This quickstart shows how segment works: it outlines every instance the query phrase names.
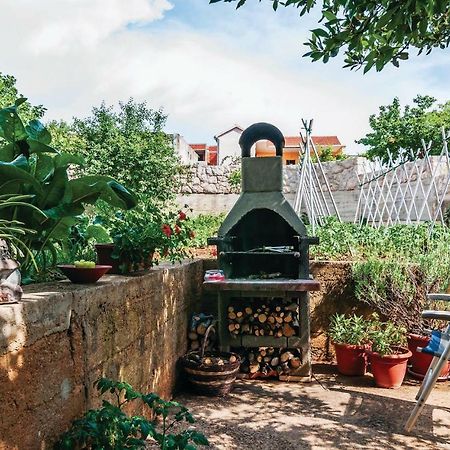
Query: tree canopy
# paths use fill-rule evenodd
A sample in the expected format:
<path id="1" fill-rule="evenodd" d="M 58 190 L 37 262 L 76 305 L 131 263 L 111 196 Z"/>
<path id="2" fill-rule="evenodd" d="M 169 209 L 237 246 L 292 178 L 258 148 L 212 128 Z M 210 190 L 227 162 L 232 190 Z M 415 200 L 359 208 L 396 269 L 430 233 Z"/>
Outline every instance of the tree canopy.
<path id="1" fill-rule="evenodd" d="M 352 69 L 364 68 L 364 73 L 373 68 L 380 72 L 389 62 L 398 67 L 401 60 L 407 60 L 411 50 L 417 50 L 418 54 L 424 52 L 428 54 L 435 48 L 447 48 L 450 43 L 450 9 L 448 0 L 324 0 L 320 3 L 316 0 L 266 0 L 272 3 L 274 11 L 280 6 L 298 8 L 300 17 L 320 8 L 321 16 L 318 27 L 312 30 L 310 39 L 305 44 L 311 50 L 304 55 L 315 61 L 322 60 L 325 64 L 331 58 L 337 56 L 342 49 L 345 55 L 345 67 Z M 210 0 L 210 3 L 227 2 L 237 3 L 237 8 L 242 7 L 248 0 Z"/>
<path id="2" fill-rule="evenodd" d="M 93 108 L 91 116 L 83 119 L 75 119 L 73 124 L 69 128 L 63 123 L 53 123 L 54 127 L 62 128 L 61 135 L 65 137 L 66 141 L 56 141 L 68 150 L 76 144 L 76 148 L 72 150 L 84 157 L 85 164 L 82 170 L 84 174 L 93 175 L 101 174 L 112 176 L 138 194 L 142 194 L 154 200 L 163 202 L 171 198 L 176 190 L 179 162 L 171 141 L 171 137 L 162 130 L 166 122 L 166 117 L 162 111 L 150 109 L 146 103 L 137 103 L 132 98 L 125 102 L 120 102 L 117 108 L 103 104 L 98 107 Z"/>
<path id="3" fill-rule="evenodd" d="M 418 95 L 413 101 L 414 105 L 406 105 L 402 110 L 399 99 L 395 97 L 390 105 L 380 106 L 378 115 L 371 115 L 368 122 L 373 130 L 357 142 L 368 147 L 366 155 L 371 159 L 378 157 L 387 161 L 389 151 L 394 159 L 399 158 L 402 149 L 406 158 L 410 158 L 423 148 L 422 139 L 427 144 L 432 141 L 430 154 L 440 154 L 443 145 L 442 126 L 446 129 L 447 134 L 450 130 L 450 101 L 441 105 L 436 105 L 436 98 Z"/>
<path id="4" fill-rule="evenodd" d="M 0 109 L 13 105 L 17 99 L 23 97 L 18 91 L 16 85 L 17 79 L 10 75 L 5 75 L 0 72 Z M 25 122 L 27 122 L 33 119 L 40 119 L 44 116 L 46 109 L 42 105 L 34 106 L 28 101 L 24 101 L 21 105 L 20 110 L 21 116 Z"/>

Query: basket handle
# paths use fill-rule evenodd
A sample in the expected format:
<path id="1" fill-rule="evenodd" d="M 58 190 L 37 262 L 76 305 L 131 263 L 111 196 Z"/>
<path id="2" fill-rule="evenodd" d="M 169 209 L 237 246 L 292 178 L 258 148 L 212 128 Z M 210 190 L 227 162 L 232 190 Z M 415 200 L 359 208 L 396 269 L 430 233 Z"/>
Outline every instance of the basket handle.
<path id="1" fill-rule="evenodd" d="M 205 333 L 203 342 L 201 347 L 200 354 L 200 358 L 203 359 L 209 334 L 212 329 L 214 329 L 214 324 L 215 326 L 216 321 L 213 321 L 207 328 Z"/>

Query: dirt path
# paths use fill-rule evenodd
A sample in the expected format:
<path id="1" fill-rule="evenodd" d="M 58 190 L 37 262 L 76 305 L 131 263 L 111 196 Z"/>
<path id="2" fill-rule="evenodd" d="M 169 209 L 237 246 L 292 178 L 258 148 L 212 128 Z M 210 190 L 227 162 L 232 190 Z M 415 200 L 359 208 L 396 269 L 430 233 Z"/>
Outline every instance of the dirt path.
<path id="1" fill-rule="evenodd" d="M 234 390 L 229 396 L 223 399 L 200 397 L 189 394 L 178 395 L 177 399 L 188 407 L 197 419 L 196 427 L 207 435 L 214 449 L 266 450 L 323 449 L 403 449 L 411 450 L 434 449 L 450 449 L 450 384 L 446 382 L 435 388 L 414 432 L 408 435 L 402 429 L 413 405 L 413 400 L 418 389 L 418 382 L 408 379 L 400 390 L 387 390 L 373 387 L 373 381 L 370 376 L 357 379 L 332 375 L 328 366 L 315 366 L 317 381 L 307 384 L 270 382 L 264 381 L 238 381 Z"/>

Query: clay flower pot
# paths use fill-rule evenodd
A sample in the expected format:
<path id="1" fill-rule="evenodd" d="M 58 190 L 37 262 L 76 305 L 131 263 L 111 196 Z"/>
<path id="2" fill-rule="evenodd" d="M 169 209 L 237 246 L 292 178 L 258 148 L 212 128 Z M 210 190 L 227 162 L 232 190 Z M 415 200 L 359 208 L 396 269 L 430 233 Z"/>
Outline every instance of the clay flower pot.
<path id="1" fill-rule="evenodd" d="M 96 265 L 94 268 L 76 267 L 73 265 L 58 265 L 57 267 L 61 270 L 66 277 L 73 283 L 87 284 L 96 282 L 106 273 L 111 269 L 111 265 Z"/>
<path id="2" fill-rule="evenodd" d="M 334 343 L 334 345 L 336 356 L 338 372 L 344 375 L 355 376 L 361 376 L 365 375 L 367 368 L 367 351 L 371 349 L 371 344 L 361 345 L 352 345 L 348 344 Z"/>
<path id="3" fill-rule="evenodd" d="M 95 244 L 95 247 L 97 255 L 97 260 L 100 265 L 107 265 L 111 266 L 109 273 L 112 274 L 120 274 L 120 266 L 121 262 L 117 259 L 111 257 L 115 247 L 113 243 L 105 243 L 103 244 Z"/>
<path id="4" fill-rule="evenodd" d="M 417 351 L 418 346 L 419 347 L 423 348 L 427 346 L 430 340 L 429 336 L 414 334 L 410 333 L 407 338 L 408 340 L 408 347 L 412 354 L 410 361 L 410 367 L 408 371 L 414 378 L 423 379 L 431 363 L 433 357 L 431 355 Z M 450 370 L 450 360 L 443 368 L 437 381 L 446 381 L 448 378 Z"/>
<path id="5" fill-rule="evenodd" d="M 137 269 L 133 265 L 133 264 L 123 257 L 115 258 L 112 257 L 112 252 L 113 254 L 115 248 L 115 244 L 111 243 L 107 243 L 103 244 L 95 244 L 95 247 L 97 255 L 97 260 L 100 264 L 105 265 L 109 265 L 113 268 L 108 272 L 111 274 L 125 274 L 133 272 L 136 270 L 144 270 L 150 269 L 153 265 L 154 252 L 150 252 L 147 257 L 139 264 Z"/>
<path id="6" fill-rule="evenodd" d="M 383 388 L 399 388 L 403 381 L 406 373 L 408 360 L 412 355 L 411 351 L 402 347 L 396 348 L 397 353 L 383 356 L 376 352 L 368 351 L 369 358 L 371 365 L 371 369 L 376 385 Z"/>

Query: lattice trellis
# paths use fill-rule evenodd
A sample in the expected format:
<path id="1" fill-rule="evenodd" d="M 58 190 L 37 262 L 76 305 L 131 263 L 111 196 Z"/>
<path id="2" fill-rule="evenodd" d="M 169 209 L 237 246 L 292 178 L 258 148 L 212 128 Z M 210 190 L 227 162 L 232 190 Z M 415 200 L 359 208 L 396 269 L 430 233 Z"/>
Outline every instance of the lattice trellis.
<path id="1" fill-rule="evenodd" d="M 366 162 L 366 169 L 363 175 L 358 177 L 360 188 L 360 193 L 355 215 L 355 223 L 368 223 L 374 226 L 391 225 L 402 223 L 411 224 L 429 221 L 432 228 L 437 221 L 444 222 L 442 208 L 450 183 L 450 158 L 448 148 L 449 135 L 442 129 L 443 145 L 440 154 L 434 157 L 430 155 L 432 144 L 422 141 L 422 148 L 415 153 L 401 153 L 399 158 L 394 160 L 391 154 L 388 154 L 388 162 L 383 162 L 379 159 Z"/>
<path id="2" fill-rule="evenodd" d="M 305 130 L 305 137 L 301 136 L 303 144 L 300 148 L 299 183 L 294 204 L 294 208 L 299 216 L 303 212 L 307 213 L 309 221 L 312 226 L 312 233 L 315 234 L 315 229 L 318 224 L 322 224 L 323 219 L 330 216 L 336 216 L 340 222 L 341 218 L 326 175 L 319 157 L 319 153 L 311 137 L 311 133 L 313 120 L 308 121 L 302 120 L 303 126 Z M 311 154 L 314 156 L 317 163 L 312 163 Z"/>

